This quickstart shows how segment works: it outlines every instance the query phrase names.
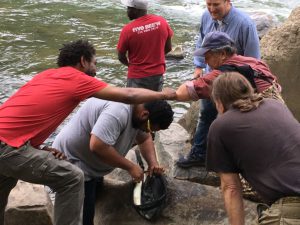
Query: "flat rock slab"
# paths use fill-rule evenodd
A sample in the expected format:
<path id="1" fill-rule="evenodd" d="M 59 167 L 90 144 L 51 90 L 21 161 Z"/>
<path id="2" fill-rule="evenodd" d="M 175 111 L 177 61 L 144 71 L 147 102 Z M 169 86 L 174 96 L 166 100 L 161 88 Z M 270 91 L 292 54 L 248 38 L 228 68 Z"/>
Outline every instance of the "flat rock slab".
<path id="1" fill-rule="evenodd" d="M 8 203 L 5 213 L 5 225 L 52 225 L 52 219 L 51 219 L 53 208 L 52 204 L 49 198 L 42 185 L 31 184 L 23 181 L 19 181 L 17 185 L 11 192 L 9 196 Z"/>
<path id="2" fill-rule="evenodd" d="M 140 217 L 131 204 L 131 185 L 132 184 L 109 179 L 105 179 L 104 186 L 100 191 L 97 199 L 95 221 L 95 225 L 146 225 L 150 224 L 163 225 L 188 224 L 193 225 L 219 225 L 228 224 L 228 221 L 220 191 L 218 188 L 180 180 L 168 179 L 168 192 L 167 205 L 162 214 L 157 220 L 151 223 Z M 248 224 L 256 217 L 255 208 L 255 204 L 245 200 L 246 224 Z"/>
<path id="3" fill-rule="evenodd" d="M 219 178 L 215 173 L 206 171 L 205 167 L 192 167 L 185 169 L 177 167 L 176 163 L 180 156 L 185 156 L 189 151 L 191 146 L 190 141 L 190 136 L 186 130 L 182 126 L 177 123 L 172 123 L 169 128 L 169 129 L 158 132 L 155 142 L 156 149 L 158 153 L 158 158 L 160 162 L 166 169 L 166 174 L 171 177 L 182 180 L 187 180 L 204 184 L 215 186 L 219 186 L 220 182 Z"/>
<path id="4" fill-rule="evenodd" d="M 184 55 L 183 50 L 181 45 L 177 45 L 179 46 L 176 46 L 173 48 L 172 49 L 169 53 L 166 54 L 166 58 L 169 59 L 183 59 L 184 57 Z"/>

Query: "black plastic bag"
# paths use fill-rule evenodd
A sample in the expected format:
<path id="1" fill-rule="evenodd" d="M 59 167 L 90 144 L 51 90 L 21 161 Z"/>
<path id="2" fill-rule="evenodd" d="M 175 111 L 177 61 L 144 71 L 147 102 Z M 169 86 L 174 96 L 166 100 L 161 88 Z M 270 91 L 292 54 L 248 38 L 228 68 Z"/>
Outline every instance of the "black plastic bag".
<path id="1" fill-rule="evenodd" d="M 167 182 L 164 176 L 155 174 L 150 177 L 151 176 L 147 176 L 145 180 L 142 184 L 141 195 L 141 204 L 137 205 L 133 202 L 134 207 L 139 214 L 144 218 L 148 220 L 153 221 L 157 219 L 161 214 L 166 205 L 167 193 Z"/>

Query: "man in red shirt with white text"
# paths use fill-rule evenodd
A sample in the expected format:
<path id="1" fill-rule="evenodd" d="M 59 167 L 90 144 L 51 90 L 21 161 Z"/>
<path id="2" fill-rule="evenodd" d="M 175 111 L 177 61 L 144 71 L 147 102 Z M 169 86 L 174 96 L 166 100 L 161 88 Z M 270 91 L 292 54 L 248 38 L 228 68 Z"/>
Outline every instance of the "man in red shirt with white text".
<path id="1" fill-rule="evenodd" d="M 128 103 L 139 103 L 161 99 L 173 99 L 175 95 L 174 90 L 165 90 L 161 92 L 155 92 L 144 89 L 114 87 L 94 78 L 96 74 L 96 67 L 95 48 L 87 41 L 80 40 L 65 45 L 61 48 L 57 63 L 59 68 L 46 70 L 36 75 L 5 102 L 0 107 L 0 225 L 4 225 L 4 213 L 10 191 L 16 184 L 18 179 L 33 183 L 47 185 L 57 193 L 54 208 L 54 225 L 82 225 L 81 213 L 84 195 L 84 176 L 81 170 L 67 161 L 63 160 L 64 156 L 54 149 L 40 147 L 47 138 L 82 100 L 92 96 L 97 98 Z"/>
<path id="2" fill-rule="evenodd" d="M 147 0 L 120 0 L 127 8 L 127 14 L 129 19 L 133 21 L 126 25 L 122 29 L 117 47 L 119 61 L 128 67 L 127 82 L 127 87 L 140 87 L 158 91 L 162 91 L 163 81 L 163 75 L 166 69 L 165 60 L 165 54 L 172 50 L 171 39 L 173 32 L 166 20 L 162 17 L 157 15 L 147 14 L 148 3 Z"/>

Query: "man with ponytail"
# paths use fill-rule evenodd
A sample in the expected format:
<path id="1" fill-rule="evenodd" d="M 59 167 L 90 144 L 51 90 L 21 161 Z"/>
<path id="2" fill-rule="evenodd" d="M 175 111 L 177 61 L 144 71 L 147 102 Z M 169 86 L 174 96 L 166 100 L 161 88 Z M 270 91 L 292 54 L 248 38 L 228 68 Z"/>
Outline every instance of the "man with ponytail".
<path id="1" fill-rule="evenodd" d="M 243 76 L 235 72 L 225 72 L 214 80 L 212 88 L 212 98 L 215 103 L 219 115 L 210 127 L 208 135 L 207 170 L 217 172 L 221 180 L 221 187 L 229 220 L 231 225 L 245 225 L 241 184 L 239 174 L 240 173 L 260 195 L 264 202 L 258 205 L 258 219 L 255 224 L 280 225 L 284 224 L 295 225 L 300 223 L 300 125 L 286 106 L 277 100 L 266 98 L 255 92 L 249 81 Z"/>

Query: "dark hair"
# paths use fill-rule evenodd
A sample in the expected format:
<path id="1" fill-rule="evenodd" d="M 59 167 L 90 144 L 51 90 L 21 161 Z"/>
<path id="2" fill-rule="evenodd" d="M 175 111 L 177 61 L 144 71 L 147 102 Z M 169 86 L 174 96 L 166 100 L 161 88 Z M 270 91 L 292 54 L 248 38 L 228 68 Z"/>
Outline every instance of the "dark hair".
<path id="1" fill-rule="evenodd" d="M 81 39 L 76 41 L 65 44 L 63 44 L 63 47 L 59 49 L 60 52 L 57 60 L 57 64 L 59 67 L 70 66 L 76 66 L 78 62 L 79 64 L 82 56 L 86 61 L 91 62 L 91 61 L 94 55 L 95 57 L 96 51 L 93 45 L 86 40 L 81 40 Z"/>
<path id="2" fill-rule="evenodd" d="M 167 129 L 173 120 L 173 116 L 174 112 L 172 110 L 171 106 L 164 100 L 158 100 L 156 101 L 155 101 L 147 103 L 144 104 L 145 109 L 147 109 L 149 113 L 149 117 L 150 123 L 159 125 L 159 128 L 162 129 Z"/>
<path id="3" fill-rule="evenodd" d="M 236 72 L 226 72 L 220 75 L 214 80 L 212 90 L 212 97 L 215 102 L 220 100 L 226 112 L 232 105 L 232 107 L 238 109 L 242 112 L 252 111 L 250 110 L 257 108 L 263 98 L 260 94 L 255 93 L 253 88 L 250 83 L 245 77 L 240 74 Z"/>

